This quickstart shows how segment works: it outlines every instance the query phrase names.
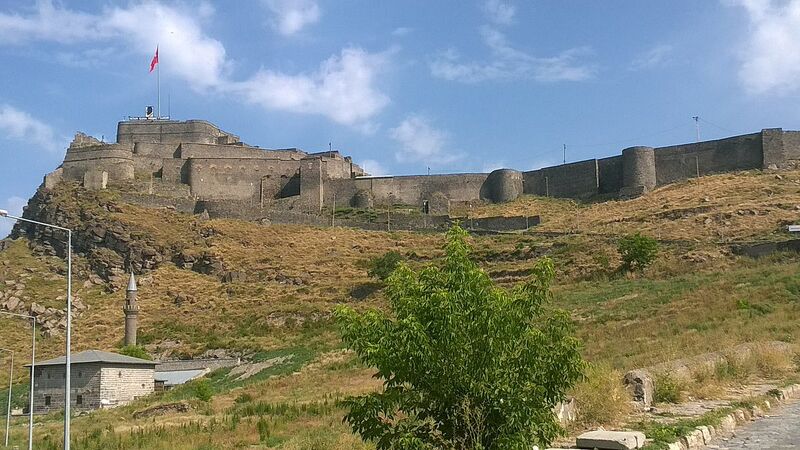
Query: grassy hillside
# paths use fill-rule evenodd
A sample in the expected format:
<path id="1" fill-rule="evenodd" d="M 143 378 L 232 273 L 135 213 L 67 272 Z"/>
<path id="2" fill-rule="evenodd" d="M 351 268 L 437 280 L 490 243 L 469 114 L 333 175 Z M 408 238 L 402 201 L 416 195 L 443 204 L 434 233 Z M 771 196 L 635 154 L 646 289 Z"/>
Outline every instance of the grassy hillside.
<path id="1" fill-rule="evenodd" d="M 123 203 L 112 191 L 93 193 L 65 184 L 47 198 L 48 206 L 68 225 L 87 233 L 81 225 L 89 222 L 109 229 L 120 228 L 164 256 L 156 267 L 139 275 L 140 341 L 155 356 L 194 356 L 215 348 L 234 351 L 268 363 L 259 375 L 240 381 L 223 370 L 208 381 L 215 394 L 210 402 L 198 401 L 194 385 L 123 408 L 76 419 L 74 429 L 82 448 L 227 448 L 231 442 L 241 446 L 258 444 L 266 448 L 360 448 L 361 444 L 342 424 L 336 398 L 379 388 L 370 369 L 362 367 L 342 347 L 330 315 L 336 304 L 347 303 L 359 308 L 381 308 L 385 305 L 378 285 L 365 274 L 369 259 L 396 250 L 413 266 L 426 265 L 441 255 L 442 235 L 256 224 L 230 220 L 204 220 L 165 209 L 150 209 Z M 800 171 L 777 174 L 748 173 L 712 176 L 667 186 L 635 200 L 582 204 L 571 201 L 524 197 L 510 204 L 472 207 L 474 216 L 540 214 L 543 223 L 531 233 L 472 237 L 475 258 L 498 283 L 508 286 L 525 280 L 534 259 L 547 255 L 554 259 L 558 274 L 554 288 L 556 304 L 572 313 L 589 361 L 624 370 L 751 341 L 776 339 L 794 342 L 800 337 L 800 258 L 792 253 L 754 260 L 732 255 L 727 242 L 787 239 L 784 227 L 800 217 Z M 119 348 L 123 335 L 124 277 L 114 276 L 97 285 L 97 258 L 116 258 L 95 248 L 76 257 L 75 295 L 89 308 L 74 320 L 73 350 Z M 0 289 L 14 292 L 23 281 L 22 301 L 56 307 L 63 306 L 63 259 L 43 255 L 23 237 L 0 252 Z M 620 273 L 616 242 L 619 236 L 638 231 L 664 240 L 658 261 L 640 275 Z M 30 331 L 21 320 L 1 318 L 0 345 L 18 351 L 18 381 L 24 381 L 22 366 L 28 354 Z M 220 261 L 225 271 L 237 272 L 236 282 L 223 282 L 219 274 L 181 268 L 174 256 L 186 254 Z M 150 404 L 190 399 L 192 412 L 134 420 L 130 414 Z M 38 337 L 39 355 L 44 359 L 63 352 L 63 337 Z M 58 416 L 42 418 L 42 446 L 49 432 L 57 443 Z M 19 424 L 13 433 L 21 439 L 25 429 Z M 0 369 L 0 387 L 5 383 L 6 372 Z"/>

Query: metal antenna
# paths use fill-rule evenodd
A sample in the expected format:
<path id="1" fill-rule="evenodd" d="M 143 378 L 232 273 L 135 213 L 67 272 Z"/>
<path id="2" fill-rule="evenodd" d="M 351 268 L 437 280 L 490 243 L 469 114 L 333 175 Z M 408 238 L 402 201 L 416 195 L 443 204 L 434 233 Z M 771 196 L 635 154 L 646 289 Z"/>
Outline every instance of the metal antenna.
<path id="1" fill-rule="evenodd" d="M 563 164 L 566 164 L 566 144 L 563 144 Z"/>
<path id="2" fill-rule="evenodd" d="M 696 125 L 696 141 L 699 142 L 700 142 L 700 128 L 699 121 L 700 117 L 698 116 L 694 116 L 691 118 L 695 121 Z"/>

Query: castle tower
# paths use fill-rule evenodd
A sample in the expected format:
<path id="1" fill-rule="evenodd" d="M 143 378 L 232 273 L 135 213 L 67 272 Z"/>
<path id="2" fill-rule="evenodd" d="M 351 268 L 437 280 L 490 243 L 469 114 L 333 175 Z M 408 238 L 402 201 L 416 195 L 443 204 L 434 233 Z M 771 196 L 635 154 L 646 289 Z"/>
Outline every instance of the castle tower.
<path id="1" fill-rule="evenodd" d="M 139 311 L 139 307 L 136 301 L 137 297 L 137 287 L 135 278 L 132 271 L 130 277 L 126 293 L 126 300 L 123 309 L 125 316 L 125 335 L 124 342 L 125 346 L 136 345 L 137 336 L 137 318 Z"/>

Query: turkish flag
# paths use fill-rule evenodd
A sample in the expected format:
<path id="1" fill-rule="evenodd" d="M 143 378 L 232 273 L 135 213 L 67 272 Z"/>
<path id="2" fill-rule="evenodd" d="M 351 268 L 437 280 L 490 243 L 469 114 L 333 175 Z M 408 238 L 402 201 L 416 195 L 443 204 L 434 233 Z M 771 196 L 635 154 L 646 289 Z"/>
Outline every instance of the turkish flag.
<path id="1" fill-rule="evenodd" d="M 158 50 L 158 46 L 155 53 L 155 54 L 150 64 L 150 68 L 149 72 L 152 72 L 159 61 Z"/>

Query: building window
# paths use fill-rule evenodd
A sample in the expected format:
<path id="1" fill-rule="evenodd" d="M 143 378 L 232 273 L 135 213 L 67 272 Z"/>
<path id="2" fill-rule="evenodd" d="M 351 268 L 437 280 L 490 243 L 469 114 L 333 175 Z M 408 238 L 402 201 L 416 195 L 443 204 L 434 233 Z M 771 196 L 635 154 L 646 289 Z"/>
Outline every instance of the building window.
<path id="1" fill-rule="evenodd" d="M 51 396 L 47 395 L 46 397 L 45 395 L 45 406 L 50 406 L 51 404 Z"/>
<path id="2" fill-rule="evenodd" d="M 78 378 L 81 378 L 82 376 L 82 372 L 80 371 L 78 371 Z"/>
<path id="3" fill-rule="evenodd" d="M 82 405 L 83 403 L 82 395 L 77 395 L 76 400 L 76 405 Z"/>
<path id="4" fill-rule="evenodd" d="M 122 378 L 122 373 L 120 370 L 118 373 L 118 377 L 121 378 Z"/>
<path id="5" fill-rule="evenodd" d="M 142 388 L 145 388 L 145 384 L 143 382 L 141 385 Z"/>

